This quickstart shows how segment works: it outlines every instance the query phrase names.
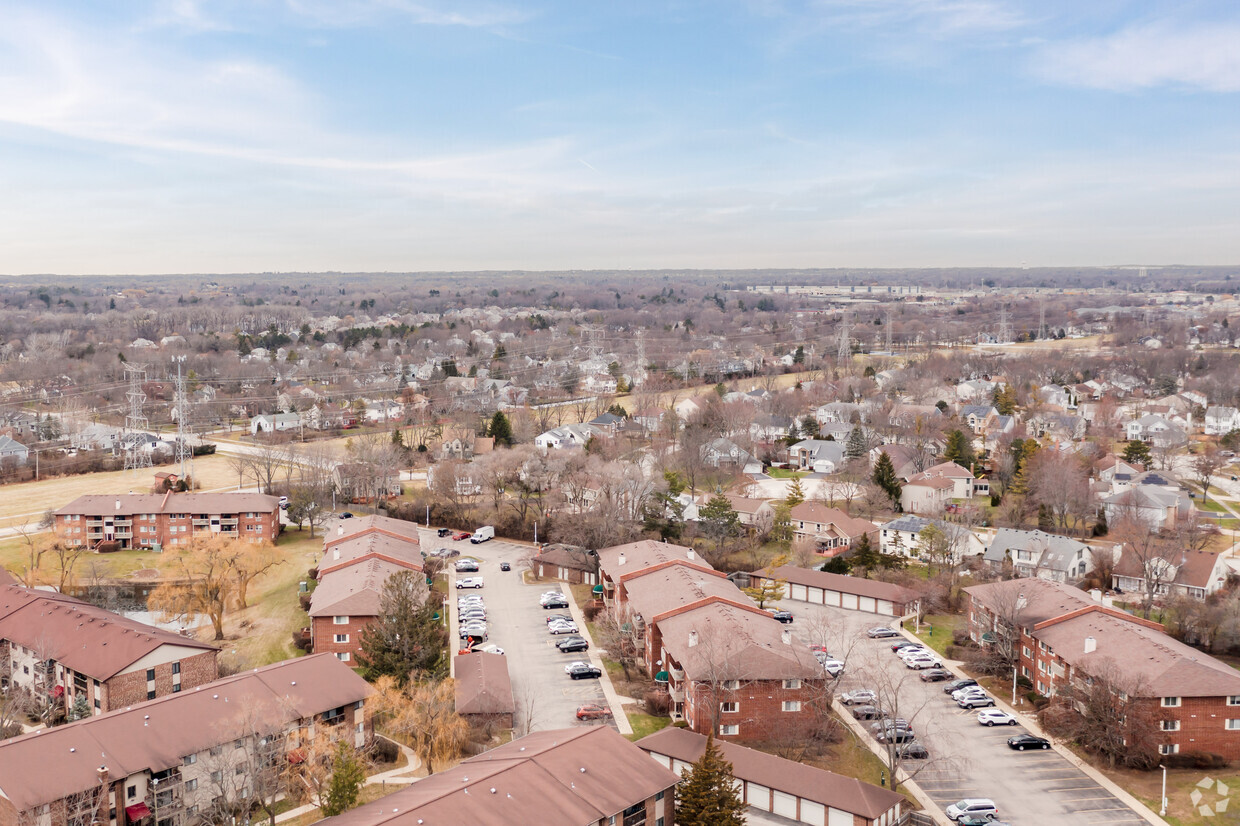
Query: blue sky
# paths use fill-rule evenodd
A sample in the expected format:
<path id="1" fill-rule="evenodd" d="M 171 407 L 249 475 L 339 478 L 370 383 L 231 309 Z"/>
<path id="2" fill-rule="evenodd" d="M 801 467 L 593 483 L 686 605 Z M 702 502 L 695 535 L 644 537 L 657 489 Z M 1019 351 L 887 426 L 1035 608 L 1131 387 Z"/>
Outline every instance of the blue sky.
<path id="1" fill-rule="evenodd" d="M 1240 5 L 1230 1 L 784 0 L 494 2 L 390 0 L 206 0 L 6 3 L 0 4 L 0 273 L 125 273 L 361 270 L 1077 265 L 1240 262 Z"/>

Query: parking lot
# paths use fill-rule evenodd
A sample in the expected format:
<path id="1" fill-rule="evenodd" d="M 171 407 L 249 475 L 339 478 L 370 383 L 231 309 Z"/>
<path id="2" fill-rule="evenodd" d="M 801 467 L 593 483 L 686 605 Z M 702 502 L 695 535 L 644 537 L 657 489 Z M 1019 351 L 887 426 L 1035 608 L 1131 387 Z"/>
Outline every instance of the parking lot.
<path id="1" fill-rule="evenodd" d="M 565 664 L 584 659 L 602 668 L 596 652 L 561 653 L 554 644 L 565 637 L 548 634 L 546 619 L 547 613 L 570 613 L 566 611 L 546 611 L 539 605 L 539 594 L 555 589 L 564 592 L 572 604 L 567 585 L 553 582 L 523 585 L 521 559 L 529 553 L 529 547 L 498 540 L 477 544 L 437 537 L 435 530 L 421 529 L 422 548 L 429 553 L 440 547 L 458 550 L 462 556 L 449 559 L 448 572 L 450 584 L 449 611 L 452 618 L 452 643 L 457 642 L 456 599 L 462 595 L 480 595 L 486 603 L 488 642 L 501 647 L 506 656 L 516 704 L 516 728 L 519 732 L 561 728 L 577 725 L 596 725 L 599 721 L 581 722 L 575 716 L 578 706 L 588 703 L 608 704 L 599 679 L 572 680 L 564 671 Z M 458 577 L 482 576 L 484 583 L 482 590 L 455 590 L 454 583 Z M 479 561 L 479 572 L 457 574 L 453 563 L 464 557 L 471 557 Z M 511 571 L 500 571 L 500 562 L 509 562 Z"/>
<path id="2" fill-rule="evenodd" d="M 1054 750 L 1015 751 L 1007 746 L 1007 737 L 1027 731 L 1023 725 L 986 727 L 977 723 L 977 712 L 961 709 L 943 691 L 944 683 L 924 683 L 891 650 L 892 640 L 868 639 L 864 630 L 878 625 L 894 625 L 891 618 L 806 603 L 786 601 L 780 604 L 794 613 L 793 631 L 807 644 L 827 644 L 834 656 L 846 659 L 846 670 L 840 680 L 840 691 L 869 687 L 898 700 L 897 714 L 909 720 L 919 741 L 929 749 L 929 760 L 905 762 L 916 783 L 938 804 L 939 810 L 967 796 L 994 799 L 1003 820 L 1015 824 L 1108 824 L 1134 826 L 1147 821 Z"/>

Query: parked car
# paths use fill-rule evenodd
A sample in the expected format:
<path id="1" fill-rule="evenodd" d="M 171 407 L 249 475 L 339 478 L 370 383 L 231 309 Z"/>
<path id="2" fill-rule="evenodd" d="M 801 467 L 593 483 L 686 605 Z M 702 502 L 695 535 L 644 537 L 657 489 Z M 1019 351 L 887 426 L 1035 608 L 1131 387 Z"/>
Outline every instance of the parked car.
<path id="1" fill-rule="evenodd" d="M 474 637 L 484 640 L 487 638 L 487 627 L 485 623 L 468 623 L 460 627 L 459 634 L 459 638 L 464 639 Z"/>
<path id="2" fill-rule="evenodd" d="M 349 519 L 355 517 L 351 512 L 345 511 L 340 516 L 341 519 Z"/>
<path id="3" fill-rule="evenodd" d="M 564 671 L 567 674 L 571 674 L 573 670 L 582 667 L 590 667 L 590 663 L 586 661 L 577 660 L 565 664 Z"/>
<path id="4" fill-rule="evenodd" d="M 956 679 L 944 686 L 943 690 L 945 694 L 952 694 L 956 691 L 968 687 L 977 686 L 977 680 L 970 678 Z"/>
<path id="5" fill-rule="evenodd" d="M 935 656 L 935 652 L 921 645 L 910 646 L 904 647 L 895 652 L 900 659 L 907 659 L 911 657 L 922 656 Z"/>
<path id="6" fill-rule="evenodd" d="M 979 695 L 966 695 L 957 701 L 957 705 L 962 708 L 969 709 L 991 706 L 995 706 L 995 701 L 988 695 L 983 694 Z"/>
<path id="7" fill-rule="evenodd" d="M 868 629 L 866 633 L 869 638 L 878 639 L 898 637 L 900 633 L 893 629 L 883 626 Z"/>
<path id="8" fill-rule="evenodd" d="M 511 566 L 509 562 L 501 562 L 499 567 L 501 571 L 506 572 L 511 570 Z"/>
<path id="9" fill-rule="evenodd" d="M 838 678 L 845 668 L 845 663 L 838 660 L 829 659 L 822 662 L 822 666 L 825 672 L 833 678 Z"/>
<path id="10" fill-rule="evenodd" d="M 973 694 L 986 694 L 985 690 L 981 687 L 977 685 L 973 685 L 964 687 L 952 692 L 952 699 L 957 700 L 966 695 Z"/>
<path id="11" fill-rule="evenodd" d="M 613 713 L 609 707 L 601 704 L 590 703 L 579 706 L 576 712 L 576 719 L 583 720 L 608 719 L 613 717 Z"/>
<path id="12" fill-rule="evenodd" d="M 455 549 L 445 548 L 439 548 L 431 554 L 434 556 L 443 559 L 455 558 L 460 555 L 460 551 Z"/>
<path id="13" fill-rule="evenodd" d="M 981 798 L 967 798 L 948 806 L 946 810 L 947 818 L 958 823 L 964 815 L 987 816 L 998 817 L 998 809 L 992 800 Z"/>
<path id="14" fill-rule="evenodd" d="M 934 682 L 948 680 L 954 676 L 953 673 L 945 669 L 936 667 L 923 671 L 919 678 L 924 682 Z"/>
<path id="15" fill-rule="evenodd" d="M 977 719 L 979 724 L 987 726 L 1002 725 L 1018 725 L 1017 719 L 1003 710 L 992 708 L 988 708 L 978 712 Z"/>
<path id="16" fill-rule="evenodd" d="M 914 739 L 914 734 L 910 729 L 893 728 L 880 731 L 875 736 L 877 741 L 884 744 L 889 742 L 893 743 L 902 744 L 911 743 Z"/>
<path id="17" fill-rule="evenodd" d="M 995 817 L 987 815 L 977 815 L 967 814 L 960 817 L 956 822 L 960 826 L 1009 826 Z"/>
<path id="18" fill-rule="evenodd" d="M 500 655 L 504 655 L 504 649 L 490 643 L 473 647 L 472 650 L 476 652 L 490 653 Z"/>
<path id="19" fill-rule="evenodd" d="M 874 691 L 865 689 L 858 689 L 841 695 L 841 701 L 846 705 L 875 704 L 876 699 L 876 695 Z"/>
<path id="20" fill-rule="evenodd" d="M 437 536 L 441 538 L 446 537 L 451 535 L 452 530 L 448 528 L 439 528 L 437 531 Z"/>
<path id="21" fill-rule="evenodd" d="M 579 628 L 575 623 L 569 622 L 556 622 L 548 625 L 548 632 L 553 635 L 572 634 L 579 634 Z"/>
<path id="22" fill-rule="evenodd" d="M 790 611 L 778 609 L 766 609 L 768 613 L 770 613 L 775 620 L 785 624 L 789 624 L 793 622 L 793 616 Z"/>
<path id="23" fill-rule="evenodd" d="M 911 742 L 901 746 L 897 750 L 897 754 L 901 757 L 907 759 L 923 760 L 929 758 L 929 753 L 925 746 L 917 742 Z"/>
<path id="24" fill-rule="evenodd" d="M 876 733 L 884 730 L 895 729 L 904 729 L 912 733 L 912 727 L 905 718 L 895 718 L 893 719 L 883 719 L 871 724 L 871 731 Z"/>
<path id="25" fill-rule="evenodd" d="M 285 496 L 279 496 L 279 507 L 282 509 L 287 510 L 290 502 L 289 497 Z"/>
<path id="26" fill-rule="evenodd" d="M 874 705 L 869 704 L 852 707 L 851 712 L 855 719 L 862 720 L 868 720 L 881 719 L 886 717 L 886 712 Z"/>
<path id="27" fill-rule="evenodd" d="M 600 669 L 588 664 L 578 664 L 569 674 L 570 678 L 574 680 L 583 679 L 597 679 L 601 677 L 602 673 Z"/>
<path id="28" fill-rule="evenodd" d="M 484 587 L 484 581 L 482 576 L 477 577 L 468 577 L 457 580 L 455 587 L 458 589 L 480 589 Z"/>
<path id="29" fill-rule="evenodd" d="M 545 621 L 549 624 L 556 621 L 567 622 L 573 622 L 572 616 L 567 614 L 549 614 L 545 616 Z"/>
<path id="30" fill-rule="evenodd" d="M 459 621 L 463 623 L 475 620 L 485 622 L 486 620 L 486 613 L 484 609 L 478 608 L 470 608 L 463 610 L 459 610 L 458 617 Z"/>
<path id="31" fill-rule="evenodd" d="M 892 653 L 897 653 L 902 649 L 912 647 L 922 647 L 921 643 L 905 640 L 901 640 L 890 645 Z"/>
<path id="32" fill-rule="evenodd" d="M 471 536 L 470 532 L 464 531 L 459 531 L 453 534 L 452 534 L 451 538 L 456 541 L 467 539 Z"/>
<path id="33" fill-rule="evenodd" d="M 589 643 L 582 637 L 578 636 L 571 636 L 557 642 L 557 648 L 562 652 L 568 653 L 573 652 L 583 652 L 589 649 Z"/>
<path id="34" fill-rule="evenodd" d="M 458 572 L 477 572 L 479 568 L 477 561 L 470 559 L 464 559 L 456 561 L 455 565 L 455 570 Z"/>
<path id="35" fill-rule="evenodd" d="M 568 609 L 569 605 L 567 601 L 563 596 L 559 598 L 541 602 L 543 609 Z"/>
<path id="36" fill-rule="evenodd" d="M 480 544 L 494 538 L 495 536 L 495 530 L 493 526 L 484 526 L 477 529 L 470 538 L 471 543 L 476 544 Z"/>
<path id="37" fill-rule="evenodd" d="M 1007 743 L 1009 747 L 1015 750 L 1040 749 L 1048 749 L 1052 746 L 1048 739 L 1026 733 L 1022 733 L 1008 738 Z"/>

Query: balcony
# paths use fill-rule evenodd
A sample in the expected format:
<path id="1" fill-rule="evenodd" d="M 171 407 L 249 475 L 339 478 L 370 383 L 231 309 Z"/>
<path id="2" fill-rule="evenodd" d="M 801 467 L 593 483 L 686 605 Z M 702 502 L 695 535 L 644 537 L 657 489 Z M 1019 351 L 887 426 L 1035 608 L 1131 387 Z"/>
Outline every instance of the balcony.
<path id="1" fill-rule="evenodd" d="M 683 669 L 675 666 L 669 666 L 669 674 L 672 680 L 676 682 L 683 682 L 685 676 Z"/>
<path id="2" fill-rule="evenodd" d="M 235 530 L 238 524 L 238 519 L 234 518 L 222 518 L 220 521 L 221 528 L 226 529 L 231 529 Z"/>
<path id="3" fill-rule="evenodd" d="M 681 703 L 685 701 L 685 692 L 683 686 L 669 682 L 669 695 L 674 702 Z"/>

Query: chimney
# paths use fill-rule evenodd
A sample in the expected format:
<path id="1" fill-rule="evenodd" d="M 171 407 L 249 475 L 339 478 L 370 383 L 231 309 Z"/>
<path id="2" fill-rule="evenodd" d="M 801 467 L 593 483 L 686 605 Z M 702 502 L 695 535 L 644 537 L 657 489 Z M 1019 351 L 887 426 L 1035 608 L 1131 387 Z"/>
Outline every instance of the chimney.
<path id="1" fill-rule="evenodd" d="M 792 645 L 792 635 L 790 630 L 785 629 L 781 633 L 781 640 L 783 644 L 788 645 Z"/>
<path id="2" fill-rule="evenodd" d="M 698 632 L 695 630 L 690 630 L 689 632 L 688 643 L 689 647 L 695 647 L 698 643 Z"/>
<path id="3" fill-rule="evenodd" d="M 686 551 L 686 556 L 688 560 L 692 561 L 696 559 L 696 555 L 694 549 L 690 549 Z"/>
<path id="4" fill-rule="evenodd" d="M 1027 600 L 1025 595 L 1023 592 L 1018 594 L 1016 605 L 1017 610 L 1023 610 L 1027 605 Z"/>
<path id="5" fill-rule="evenodd" d="M 1096 589 L 1090 589 L 1089 593 L 1092 600 L 1096 602 L 1102 602 L 1102 590 L 1094 588 Z"/>
<path id="6" fill-rule="evenodd" d="M 338 536 L 343 536 L 344 530 L 343 524 L 339 524 L 338 527 L 337 532 Z"/>
<path id="7" fill-rule="evenodd" d="M 617 562 L 618 566 L 624 566 L 626 562 L 626 556 L 622 551 L 618 556 Z"/>
<path id="8" fill-rule="evenodd" d="M 116 501 L 115 499 L 115 510 L 120 511 L 122 507 L 122 503 L 121 500 L 117 499 Z"/>
<path id="9" fill-rule="evenodd" d="M 1087 636 L 1084 641 L 1084 654 L 1093 653 L 1097 648 L 1097 643 L 1096 638 L 1092 636 Z"/>
<path id="10" fill-rule="evenodd" d="M 106 765 L 101 765 L 97 770 L 98 780 L 100 784 L 105 784 L 109 778 L 109 770 Z"/>

